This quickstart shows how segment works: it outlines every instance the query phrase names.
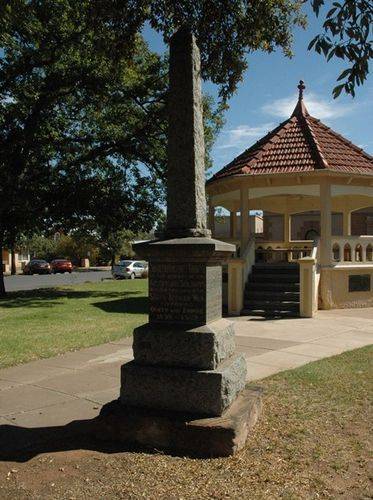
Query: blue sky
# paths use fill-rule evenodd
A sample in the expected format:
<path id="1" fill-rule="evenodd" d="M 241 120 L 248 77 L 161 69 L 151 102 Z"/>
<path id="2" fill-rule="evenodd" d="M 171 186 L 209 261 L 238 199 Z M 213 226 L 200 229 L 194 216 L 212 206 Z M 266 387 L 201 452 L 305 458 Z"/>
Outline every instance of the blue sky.
<path id="1" fill-rule="evenodd" d="M 357 145 L 365 149 L 368 153 L 373 154 L 373 81 L 369 76 L 364 86 L 358 88 L 354 99 L 349 96 L 342 95 L 335 101 L 331 95 L 337 77 L 346 66 L 342 60 L 331 60 L 328 64 L 323 56 L 307 51 L 308 42 L 321 30 L 322 23 L 308 7 L 309 21 L 307 30 L 297 29 L 295 33 L 292 59 L 286 59 L 280 50 L 271 54 L 257 52 L 248 56 L 249 67 L 237 92 L 229 102 L 230 107 L 225 116 L 226 122 L 213 149 L 214 166 L 211 173 L 219 169 L 290 115 L 296 103 L 297 97 L 297 86 L 300 79 L 304 79 L 306 86 L 304 97 L 305 103 L 310 113 Z M 163 44 L 160 36 L 149 29 L 145 29 L 144 35 L 151 49 L 161 52 L 167 49 Z M 205 81 L 204 90 L 215 96 L 216 90 L 211 83 Z"/>

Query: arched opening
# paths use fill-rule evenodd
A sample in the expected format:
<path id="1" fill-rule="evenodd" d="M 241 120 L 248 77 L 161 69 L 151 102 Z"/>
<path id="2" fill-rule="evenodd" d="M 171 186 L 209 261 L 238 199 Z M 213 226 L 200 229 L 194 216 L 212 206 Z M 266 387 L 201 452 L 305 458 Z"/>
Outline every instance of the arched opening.
<path id="1" fill-rule="evenodd" d="M 366 235 L 373 235 L 373 207 L 367 207 L 355 211 L 351 213 L 351 235 L 357 236 Z"/>
<path id="2" fill-rule="evenodd" d="M 355 248 L 355 261 L 358 262 L 362 262 L 363 260 L 363 249 L 361 245 L 359 243 Z"/>
<path id="3" fill-rule="evenodd" d="M 352 256 L 351 247 L 347 242 L 344 247 L 344 256 L 343 260 L 347 262 L 351 262 L 352 260 Z"/>
<path id="4" fill-rule="evenodd" d="M 371 262 L 373 261 L 373 247 L 370 243 L 366 248 L 366 261 Z"/>
<path id="5" fill-rule="evenodd" d="M 314 229 L 311 229 L 307 231 L 305 237 L 306 240 L 310 240 L 314 241 L 317 237 L 318 239 L 320 235 L 319 231 L 318 231 Z"/>
<path id="6" fill-rule="evenodd" d="M 302 240 L 314 241 L 315 238 L 320 236 L 321 231 L 320 222 L 320 211 L 307 211 L 305 212 L 292 214 L 291 219 L 291 241 L 297 241 Z M 343 213 L 332 213 L 332 236 L 341 236 L 343 233 Z"/>
<path id="7" fill-rule="evenodd" d="M 339 262 L 340 260 L 340 247 L 336 242 L 333 246 L 332 251 L 333 255 L 333 259 L 334 261 Z"/>

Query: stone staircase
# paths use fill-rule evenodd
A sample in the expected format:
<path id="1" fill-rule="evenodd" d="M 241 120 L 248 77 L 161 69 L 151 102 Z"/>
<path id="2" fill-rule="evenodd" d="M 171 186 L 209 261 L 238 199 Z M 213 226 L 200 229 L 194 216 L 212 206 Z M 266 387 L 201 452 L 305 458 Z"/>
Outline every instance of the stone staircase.
<path id="1" fill-rule="evenodd" d="M 251 315 L 269 317 L 295 317 L 299 316 L 300 299 L 299 268 L 299 264 L 257 264 L 253 266 L 251 274 L 249 276 L 244 295 L 244 307 L 240 314 L 244 315 Z"/>

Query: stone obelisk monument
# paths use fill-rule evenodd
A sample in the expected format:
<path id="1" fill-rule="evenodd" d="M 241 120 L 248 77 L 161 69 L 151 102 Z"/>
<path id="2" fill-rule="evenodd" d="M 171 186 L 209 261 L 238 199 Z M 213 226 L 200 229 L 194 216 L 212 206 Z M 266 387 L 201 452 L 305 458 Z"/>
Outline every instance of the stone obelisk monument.
<path id="1" fill-rule="evenodd" d="M 260 395 L 245 388 L 246 364 L 244 357 L 235 353 L 234 332 L 231 322 L 222 318 L 222 265 L 236 249 L 233 245 L 212 239 L 206 224 L 204 141 L 199 51 L 193 35 L 188 29 L 182 28 L 173 35 L 170 44 L 170 69 L 167 192 L 167 223 L 163 239 L 136 245 L 136 252 L 149 262 L 149 323 L 134 330 L 134 360 L 122 366 L 120 399 L 116 406 L 106 409 L 106 428 L 111 429 L 113 438 L 144 445 L 207 455 L 230 455 L 244 444 L 248 430 L 256 420 L 260 404 Z"/>

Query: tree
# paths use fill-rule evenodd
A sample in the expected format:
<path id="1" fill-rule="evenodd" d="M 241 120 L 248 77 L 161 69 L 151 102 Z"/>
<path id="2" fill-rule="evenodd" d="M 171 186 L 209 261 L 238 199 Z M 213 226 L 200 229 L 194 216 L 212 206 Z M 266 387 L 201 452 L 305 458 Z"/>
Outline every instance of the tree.
<path id="1" fill-rule="evenodd" d="M 164 179 L 166 160 L 165 150 L 167 123 L 165 100 L 167 89 L 167 61 L 150 51 L 137 33 L 144 19 L 135 2 L 120 3 L 107 1 L 95 2 L 87 0 L 74 3 L 64 0 L 28 1 L 16 0 L 0 7 L 0 40 L 3 53 L 0 57 L 0 219 L 0 246 L 14 242 L 20 233 L 34 232 L 58 223 L 63 218 L 78 221 L 82 212 L 86 214 L 86 201 L 79 187 L 106 176 L 105 170 L 112 169 L 120 162 L 124 169 L 141 164 L 147 168 L 150 178 Z M 209 110 L 210 103 L 206 99 L 206 130 L 211 142 L 219 123 L 219 115 Z M 3 280 L 0 274 L 0 295 L 4 293 Z"/>
<path id="2" fill-rule="evenodd" d="M 72 106 L 77 97 L 88 100 L 90 95 L 105 92 L 105 83 L 114 75 L 119 75 L 127 55 L 137 38 L 131 23 L 136 21 L 138 15 L 124 5 L 115 11 L 109 20 L 105 12 L 105 2 L 82 1 L 74 7 L 69 1 L 14 0 L 10 2 L 2 2 L 0 8 L 0 101 L 0 254 L 5 243 L 12 245 L 20 232 L 25 232 L 41 225 L 47 220 L 49 204 L 57 201 L 58 191 L 51 189 L 59 178 L 67 175 L 67 171 L 59 166 L 60 143 L 65 140 L 66 129 L 82 110 L 76 109 L 72 117 L 67 114 L 67 105 Z M 130 24 L 119 22 L 119 14 L 131 16 Z M 5 293 L 2 270 L 0 274 L 0 295 Z"/>
<path id="3" fill-rule="evenodd" d="M 84 196 L 89 202 L 87 209 L 87 216 L 80 220 L 79 231 L 92 236 L 97 242 L 104 254 L 108 255 L 113 266 L 116 257 L 128 250 L 129 242 L 133 239 L 135 234 L 151 231 L 162 213 L 161 204 L 163 197 L 162 184 L 155 178 L 147 177 L 141 174 L 137 165 L 125 168 L 119 163 L 106 170 L 106 175 L 93 180 Z M 86 185 L 83 189 L 87 189 Z"/>
<path id="4" fill-rule="evenodd" d="M 333 89 L 334 98 L 338 97 L 343 90 L 355 97 L 355 88 L 365 81 L 369 73 L 369 60 L 373 58 L 373 43 L 372 39 L 373 21 L 373 3 L 368 0 L 346 0 L 341 3 L 333 1 L 333 6 L 326 15 L 326 19 L 323 25 L 324 33 L 318 35 L 309 43 L 309 49 L 314 48 L 319 54 L 323 53 L 328 61 L 335 56 L 351 63 L 339 76 L 337 80 L 343 82 Z M 312 0 L 312 7 L 318 16 L 321 8 L 325 4 L 325 0 Z"/>
<path id="5" fill-rule="evenodd" d="M 102 241 L 101 251 L 101 255 L 105 260 L 110 261 L 111 268 L 113 267 L 118 256 L 124 256 L 127 258 L 131 258 L 135 255 L 132 249 L 132 243 L 135 237 L 134 232 L 123 229 L 114 230 L 112 229 L 106 239 Z"/>

